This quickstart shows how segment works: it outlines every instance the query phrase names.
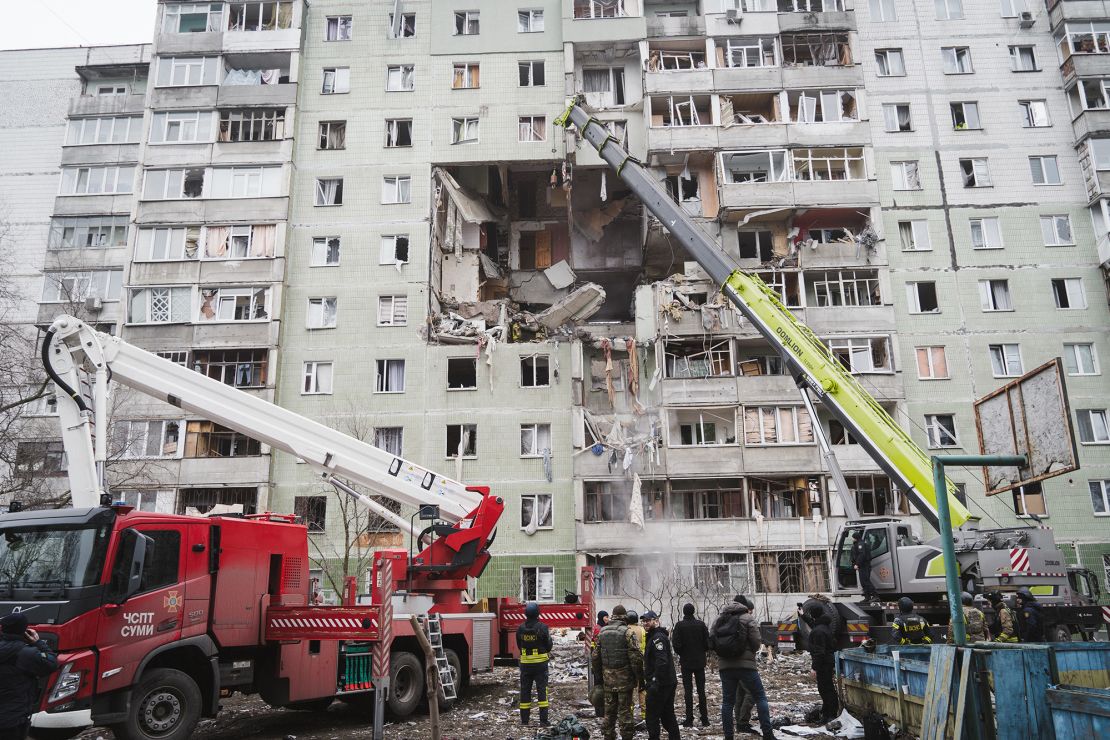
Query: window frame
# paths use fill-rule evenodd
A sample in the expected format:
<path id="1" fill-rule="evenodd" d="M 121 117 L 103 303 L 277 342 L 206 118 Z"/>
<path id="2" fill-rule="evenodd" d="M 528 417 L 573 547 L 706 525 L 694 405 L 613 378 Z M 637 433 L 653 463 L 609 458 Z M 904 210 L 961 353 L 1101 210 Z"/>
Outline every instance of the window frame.
<path id="1" fill-rule="evenodd" d="M 1064 184 L 1059 164 L 1059 158 L 1055 155 L 1032 155 L 1028 157 L 1033 185 L 1036 186 L 1060 186 Z M 1046 165 L 1051 160 L 1057 178 L 1054 182 L 1047 179 L 1048 172 Z M 1039 176 L 1041 181 L 1037 182 Z"/>
<path id="2" fill-rule="evenodd" d="M 384 175 L 382 182 L 382 205 L 391 205 L 412 204 L 412 179 L 411 175 Z M 396 193 L 397 200 L 385 200 L 386 194 L 386 185 L 391 181 Z M 402 196 L 402 185 L 408 188 L 407 200 L 399 200 Z"/>
<path id="3" fill-rule="evenodd" d="M 519 387 L 524 388 L 547 388 L 551 387 L 552 373 L 552 365 L 550 355 L 537 353 L 536 354 L 520 356 L 520 366 Z M 546 369 L 547 382 L 542 384 L 537 382 L 539 375 L 540 359 L 543 358 Z M 530 372 L 533 382 L 530 384 L 524 384 L 526 370 L 525 365 L 531 360 L 531 368 Z"/>
<path id="4" fill-rule="evenodd" d="M 1074 232 L 1070 218 L 1070 214 L 1048 214 L 1038 216 L 1041 229 L 1042 240 L 1045 247 L 1064 247 L 1075 246 L 1077 243 L 1075 239 Z M 1060 240 L 1060 230 L 1059 225 L 1062 221 L 1067 224 L 1067 231 L 1070 238 L 1067 240 Z M 1046 220 L 1050 223 L 1050 230 L 1054 239 L 1050 240 L 1044 238 L 1047 232 L 1046 227 Z"/>
<path id="5" fill-rule="evenodd" d="M 385 87 L 385 92 L 413 92 L 415 89 L 415 64 L 397 64 L 395 65 L 387 65 L 386 69 L 387 77 Z M 391 80 L 395 71 L 397 74 L 397 80 L 401 87 L 390 87 Z M 403 87 L 406 77 L 406 73 L 410 84 L 409 88 Z"/>
<path id="6" fill-rule="evenodd" d="M 553 447 L 543 448 L 539 446 L 541 442 L 541 429 L 546 428 L 547 443 L 551 446 L 552 434 L 551 423 L 536 422 L 520 424 L 520 452 L 519 457 L 522 459 L 543 459 L 543 450 L 547 448 L 549 452 L 553 457 Z M 526 431 L 531 431 L 532 435 L 532 441 L 531 452 L 525 452 L 524 445 L 524 435 Z"/>
<path id="7" fill-rule="evenodd" d="M 396 256 L 398 251 L 398 240 L 405 239 L 405 251 L 406 255 L 410 255 L 411 241 L 409 234 L 382 234 L 379 246 L 379 265 L 401 265 L 408 264 L 409 260 L 408 256 L 403 260 L 398 260 Z M 386 252 L 386 247 L 387 243 L 392 245 L 390 251 L 393 255 L 393 258 L 388 260 L 384 259 Z"/>
<path id="8" fill-rule="evenodd" d="M 928 449 L 945 449 L 961 447 L 957 426 L 955 422 L 955 414 L 925 414 L 925 429 Z M 938 430 L 952 439 L 952 444 L 942 444 L 943 438 L 935 436 Z M 942 423 L 943 418 L 951 419 L 951 427 Z"/>
<path id="9" fill-rule="evenodd" d="M 1031 99 L 1027 100 L 1018 100 L 1019 106 L 1023 111 L 1023 128 L 1047 128 L 1052 126 L 1052 123 L 1050 110 L 1045 99 Z M 1044 117 L 1045 123 L 1039 125 L 1036 123 L 1037 117 L 1034 113 L 1036 103 L 1043 107 Z"/>
<path id="10" fill-rule="evenodd" d="M 1042 70 L 1038 63 L 1036 56 L 1036 49 L 1035 45 L 1009 45 L 1008 47 L 1011 60 L 1011 71 L 1017 73 L 1040 72 Z M 1029 68 L 1024 68 L 1020 66 L 1025 51 L 1028 51 L 1028 57 L 1033 65 Z"/>
<path id="11" fill-rule="evenodd" d="M 1093 516 L 1100 517 L 1110 516 L 1110 479 L 1094 479 L 1088 481 L 1088 486 L 1092 508 Z M 1099 486 L 1102 502 L 1102 509 L 1100 512 L 1095 505 L 1095 486 Z"/>
<path id="12" fill-rule="evenodd" d="M 920 160 L 896 160 L 889 163 L 891 170 L 892 191 L 914 192 L 923 190 L 920 167 Z M 911 171 L 916 179 L 916 188 L 912 178 L 910 177 Z"/>
<path id="13" fill-rule="evenodd" d="M 467 10 L 463 9 L 454 11 L 454 15 L 453 36 L 475 36 L 480 35 L 480 10 Z"/>
<path id="14" fill-rule="evenodd" d="M 334 361 L 328 360 L 307 360 L 302 363 L 302 376 L 301 395 L 332 395 L 334 391 Z M 319 370 L 324 367 L 328 368 L 327 389 L 323 389 Z"/>
<path id="15" fill-rule="evenodd" d="M 327 43 L 334 42 L 351 41 L 353 38 L 353 16 L 349 14 L 344 15 L 332 15 L 326 16 L 324 25 L 325 31 L 323 41 Z M 347 34 L 344 36 L 344 30 Z M 333 29 L 335 33 L 333 37 Z"/>
<path id="16" fill-rule="evenodd" d="M 1105 408 L 1099 409 L 1076 409 L 1076 418 L 1078 430 L 1077 438 L 1080 444 L 1089 445 L 1110 445 L 1110 416 Z M 1087 421 L 1086 431 L 1091 432 L 1091 439 L 1083 440 L 1085 428 L 1082 420 L 1086 414 Z M 1101 418 L 1099 427 L 1093 422 L 1097 418 Z M 1102 432 L 1103 438 L 1099 438 L 1098 432 Z"/>
<path id="17" fill-rule="evenodd" d="M 1066 375 L 1071 377 L 1096 376 L 1101 375 L 1097 348 L 1094 342 L 1065 342 L 1063 362 Z M 1084 372 L 1078 351 L 1079 347 L 1089 347 L 1091 368 L 1090 372 Z M 1073 360 L 1075 372 L 1069 370 L 1069 354 Z"/>
<path id="18" fill-rule="evenodd" d="M 524 518 L 524 513 L 525 509 L 524 504 L 525 499 L 532 499 L 532 511 L 538 511 L 543 509 L 536 509 L 540 504 L 540 499 L 544 498 L 548 499 L 547 512 L 547 523 L 543 525 L 542 521 L 535 526 L 537 530 L 554 530 L 554 497 L 552 493 L 522 493 L 520 496 L 520 529 L 525 530 L 530 526 L 531 522 L 525 523 Z"/>
<path id="19" fill-rule="evenodd" d="M 478 459 L 477 432 L 477 423 L 450 423 L 445 426 L 445 459 L 453 460 L 460 458 L 466 460 Z M 450 439 L 452 427 L 459 427 L 459 440 L 461 441 L 465 432 L 469 429 L 471 433 L 467 446 L 462 455 L 458 455 L 458 444 L 452 452 L 448 446 Z M 473 449 L 472 453 L 468 454 L 466 450 Z"/>
<path id="20" fill-rule="evenodd" d="M 933 251 L 928 225 L 928 219 L 911 219 L 897 222 L 901 247 L 902 252 L 926 252 Z M 905 237 L 908 233 L 910 238 L 908 243 Z"/>
<path id="21" fill-rule="evenodd" d="M 1051 278 L 1051 284 L 1056 310 L 1072 311 L 1085 310 L 1089 307 L 1083 280 L 1078 277 L 1065 277 L 1061 278 Z M 1061 296 L 1070 304 L 1066 306 L 1061 305 Z M 1072 305 L 1073 297 L 1078 297 L 1078 305 Z M 1063 294 L 1059 291 L 1063 288 Z M 1073 291 L 1076 286 L 1077 290 Z"/>
<path id="22" fill-rule="evenodd" d="M 407 364 L 404 358 L 383 358 L 375 360 L 375 394 L 404 394 L 407 384 Z M 392 388 L 390 381 L 390 372 L 400 362 L 401 372 L 400 388 Z"/>
<path id="23" fill-rule="evenodd" d="M 888 48 L 875 49 L 876 76 L 885 78 L 888 77 L 904 77 L 908 74 L 906 72 L 905 55 L 902 47 L 888 47 Z M 891 58 L 897 58 L 900 71 L 892 71 Z M 881 71 L 885 68 L 886 72 Z M 880 54 L 882 58 L 880 62 Z"/>
<path id="24" fill-rule="evenodd" d="M 940 314 L 942 312 L 940 307 L 939 294 L 936 288 L 936 281 L 907 281 L 905 284 L 907 290 L 908 310 L 909 314 L 928 315 Z M 920 291 L 919 286 L 931 284 L 937 305 L 936 309 L 930 310 L 921 309 Z"/>
<path id="25" fill-rule="evenodd" d="M 339 266 L 340 262 L 342 246 L 342 238 L 339 236 L 324 236 L 320 237 L 312 237 L 312 241 L 310 246 L 309 263 L 309 267 L 334 267 Z M 333 262 L 328 260 L 332 251 L 331 241 L 335 242 L 335 251 L 336 258 Z M 323 251 L 323 261 L 319 261 L 316 257 L 320 254 L 317 247 L 322 247 Z"/>
<path id="26" fill-rule="evenodd" d="M 917 379 L 924 381 L 947 380 L 951 378 L 945 345 L 928 345 L 915 347 L 915 364 L 917 368 Z M 921 360 L 923 349 L 930 375 L 921 375 L 922 364 Z M 941 363 L 937 361 L 936 357 L 938 349 L 943 365 L 943 375 L 938 374 L 938 368 Z"/>
<path id="27" fill-rule="evenodd" d="M 1013 296 L 1008 279 L 989 278 L 978 280 L 981 310 L 986 313 L 1001 312 L 1011 312 L 1015 310 Z M 1008 305 L 1000 307 L 1001 302 L 996 299 L 995 290 L 999 283 L 1003 287 Z"/>
<path id="28" fill-rule="evenodd" d="M 518 87 L 546 87 L 546 65 L 545 60 L 518 60 Z M 537 65 L 540 71 L 543 81 L 537 84 L 535 81 Z M 521 84 L 521 80 L 524 79 L 523 71 L 527 67 L 527 78 L 528 84 Z"/>
<path id="29" fill-rule="evenodd" d="M 307 298 L 306 310 L 305 329 L 309 331 L 332 329 L 337 328 L 338 308 L 338 300 L 336 296 L 324 296 L 322 297 L 311 297 Z M 330 324 L 329 320 L 329 305 L 330 307 Z"/>
<path id="30" fill-rule="evenodd" d="M 1020 343 L 1008 343 L 988 344 L 988 352 L 990 359 L 993 378 L 1013 378 L 1020 377 L 1024 371 L 1024 364 Z M 1011 366 L 1016 360 L 1016 368 Z M 1011 351 L 1015 356 L 1011 355 Z"/>
<path id="31" fill-rule="evenodd" d="M 349 94 L 351 90 L 350 67 L 338 66 L 334 67 L 326 67 L 322 68 L 322 78 L 320 92 L 321 95 L 330 95 Z M 329 73 L 331 83 L 329 87 Z"/>
<path id="32" fill-rule="evenodd" d="M 1000 218 L 996 216 L 970 217 L 968 221 L 970 242 L 973 250 L 984 250 L 1003 249 L 1005 245 L 1002 233 Z M 976 228 L 978 228 L 982 238 L 980 242 L 976 243 Z M 993 242 L 993 237 L 997 237 L 997 243 Z"/>
<path id="33" fill-rule="evenodd" d="M 545 21 L 543 8 L 517 8 L 517 33 L 540 33 L 544 32 Z M 522 22 L 527 12 L 527 19 L 523 24 Z M 537 29 L 536 25 L 537 18 L 539 22 Z"/>
<path id="34" fill-rule="evenodd" d="M 378 295 L 377 310 L 377 327 L 402 327 L 408 325 L 408 298 L 407 294 Z M 382 310 L 388 306 L 388 316 L 384 315 Z"/>

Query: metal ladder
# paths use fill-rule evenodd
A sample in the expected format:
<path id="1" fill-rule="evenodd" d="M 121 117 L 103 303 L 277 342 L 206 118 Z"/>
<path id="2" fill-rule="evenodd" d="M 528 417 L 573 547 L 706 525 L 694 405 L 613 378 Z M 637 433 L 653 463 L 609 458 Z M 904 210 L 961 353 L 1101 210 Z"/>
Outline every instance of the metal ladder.
<path id="1" fill-rule="evenodd" d="M 449 701 L 455 700 L 457 696 L 454 678 L 443 644 L 441 622 L 439 613 L 425 615 L 422 619 L 427 636 L 431 645 L 440 679 L 443 698 Z"/>

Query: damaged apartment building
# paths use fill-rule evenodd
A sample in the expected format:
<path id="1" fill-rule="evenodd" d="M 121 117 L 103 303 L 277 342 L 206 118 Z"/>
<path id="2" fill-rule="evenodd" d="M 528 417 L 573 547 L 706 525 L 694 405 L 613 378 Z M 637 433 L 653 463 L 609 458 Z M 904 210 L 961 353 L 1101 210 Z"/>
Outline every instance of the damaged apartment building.
<path id="1" fill-rule="evenodd" d="M 1014 0 L 974 7 L 963 0 L 541 0 L 516 7 L 497 2 L 166 2 L 160 2 L 154 46 L 82 66 L 83 95 L 72 103 L 48 268 L 131 341 L 463 482 L 489 486 L 506 504 L 491 563 L 472 593 L 557 601 L 578 586 L 578 566 L 593 565 L 601 607 L 697 593 L 710 602 L 755 593 L 761 619 L 786 614 L 803 594 L 829 591 L 837 565 L 831 547 L 849 496 L 862 515 L 904 517 L 928 535 L 909 503 L 843 427 L 820 410 L 811 418 L 776 352 L 736 311 L 591 147 L 553 122 L 576 93 L 659 184 L 743 268 L 758 274 L 896 420 L 928 450 L 978 450 L 971 402 L 1025 371 L 1062 356 L 1083 467 L 1077 475 L 1004 496 L 984 497 L 979 471 L 952 470 L 974 514 L 1003 525 L 1047 516 L 1074 562 L 1110 573 L 1110 540 L 1089 522 L 1110 513 L 1108 411 L 1107 210 L 1104 192 L 1107 24 L 1089 4 L 1062 0 L 1045 9 Z M 340 571 L 364 575 L 372 547 L 405 545 L 401 535 L 361 516 L 293 458 L 155 404 L 122 410 L 117 443 L 165 472 L 128 494 L 141 506 L 184 512 L 264 509 L 298 513 L 309 526 L 315 576 L 330 599 Z M 818 424 L 831 441 L 850 490 L 837 492 L 816 443 Z M 43 303 L 64 302 L 49 286 Z"/>

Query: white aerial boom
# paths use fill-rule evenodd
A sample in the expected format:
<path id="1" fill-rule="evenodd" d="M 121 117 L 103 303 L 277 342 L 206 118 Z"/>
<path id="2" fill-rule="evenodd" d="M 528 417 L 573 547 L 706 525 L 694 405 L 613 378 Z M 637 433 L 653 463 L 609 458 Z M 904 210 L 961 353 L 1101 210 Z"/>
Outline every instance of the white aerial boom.
<path id="1" fill-rule="evenodd" d="M 260 441 L 303 460 L 328 481 L 404 531 L 413 532 L 409 521 L 349 486 L 344 481 L 366 486 L 371 492 L 409 506 L 438 505 L 440 519 L 454 524 L 470 518 L 483 501 L 484 494 L 369 444 L 124 342 L 119 338 L 98 332 L 77 318 L 65 315 L 54 321 L 46 335 L 41 356 L 47 371 L 57 387 L 57 405 L 67 457 L 74 507 L 98 506 L 101 494 L 107 493 L 104 474 L 107 455 L 109 381 L 114 381 Z"/>

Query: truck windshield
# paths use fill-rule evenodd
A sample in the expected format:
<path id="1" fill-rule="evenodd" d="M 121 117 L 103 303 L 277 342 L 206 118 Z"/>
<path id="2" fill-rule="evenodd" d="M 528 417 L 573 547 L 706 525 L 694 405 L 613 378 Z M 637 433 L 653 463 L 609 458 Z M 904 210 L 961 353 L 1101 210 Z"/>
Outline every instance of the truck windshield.
<path id="1" fill-rule="evenodd" d="M 11 598 L 17 590 L 34 589 L 38 598 L 57 589 L 57 596 L 64 589 L 95 585 L 99 582 L 109 538 L 109 528 L 105 526 L 94 527 L 44 528 L 3 528 L 0 533 L 0 592 Z"/>

